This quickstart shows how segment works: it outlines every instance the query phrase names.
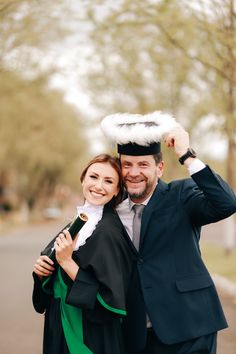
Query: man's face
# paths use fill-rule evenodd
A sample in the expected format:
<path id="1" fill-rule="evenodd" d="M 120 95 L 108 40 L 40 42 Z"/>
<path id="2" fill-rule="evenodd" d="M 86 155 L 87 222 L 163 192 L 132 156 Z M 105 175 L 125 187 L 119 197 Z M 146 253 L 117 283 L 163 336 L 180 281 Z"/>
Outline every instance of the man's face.
<path id="1" fill-rule="evenodd" d="M 150 196 L 153 192 L 156 186 L 158 179 L 162 176 L 163 170 L 163 162 L 156 164 L 153 155 L 139 156 L 121 155 L 120 159 L 121 161 L 122 172 L 125 185 L 132 201 L 136 203 L 141 203 Z"/>

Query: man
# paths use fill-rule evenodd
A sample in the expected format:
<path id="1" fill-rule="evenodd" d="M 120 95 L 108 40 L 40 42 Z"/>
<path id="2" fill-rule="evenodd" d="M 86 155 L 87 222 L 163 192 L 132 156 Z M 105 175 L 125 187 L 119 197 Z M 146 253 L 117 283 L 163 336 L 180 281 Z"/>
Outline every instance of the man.
<path id="1" fill-rule="evenodd" d="M 129 354 L 190 354 L 216 353 L 216 341 L 217 331 L 227 327 L 227 325 L 214 284 L 201 258 L 199 245 L 201 226 L 224 219 L 236 211 L 236 196 L 227 184 L 207 166 L 197 158 L 190 146 L 188 133 L 170 116 L 157 112 L 145 116 L 125 114 L 117 114 L 106 117 L 102 122 L 102 128 L 105 134 L 117 142 L 124 181 L 129 197 L 123 201 L 117 210 L 129 236 L 136 246 L 131 245 L 137 254 L 137 262 L 138 278 L 134 276 L 127 308 L 128 317 L 125 323 L 127 346 Z M 191 178 L 171 182 L 167 184 L 161 180 L 164 168 L 160 148 L 159 139 L 163 139 L 167 146 L 173 149 L 178 159 L 189 171 Z M 134 213 L 133 204 L 144 204 L 139 242 L 137 242 L 137 223 L 133 225 Z"/>

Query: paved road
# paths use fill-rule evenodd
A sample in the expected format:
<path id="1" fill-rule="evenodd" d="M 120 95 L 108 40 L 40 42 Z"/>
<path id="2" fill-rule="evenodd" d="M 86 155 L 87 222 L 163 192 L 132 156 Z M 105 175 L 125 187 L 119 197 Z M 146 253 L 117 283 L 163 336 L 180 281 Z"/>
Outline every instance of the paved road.
<path id="1" fill-rule="evenodd" d="M 222 300 L 223 304 L 224 311 L 229 325 L 229 328 L 220 332 L 219 334 L 218 345 L 218 354 L 235 354 L 236 352 L 236 296 L 233 297 L 226 294 L 222 292 L 220 292 L 220 296 Z"/>
<path id="2" fill-rule="evenodd" d="M 63 223 L 53 222 L 39 225 L 32 225 L 25 228 L 20 228 L 7 234 L 0 235 L 0 275 L 1 279 L 0 296 L 0 354 L 41 354 L 41 348 L 43 325 L 43 317 L 34 312 L 31 304 L 32 278 L 31 274 L 33 265 L 40 251 L 47 242 L 61 227 Z M 218 354 L 236 354 L 236 298 L 231 297 L 221 291 L 221 296 L 230 328 L 221 332 L 219 338 L 219 347 Z"/>
<path id="3" fill-rule="evenodd" d="M 32 288 L 32 271 L 33 265 L 40 251 L 55 232 L 60 226 L 52 222 L 41 225 L 35 225 L 27 227 L 26 229 L 22 228 L 7 235 L 0 235 L 0 275 L 1 279 L 0 296 L 0 354 L 13 354 L 17 353 L 24 354 L 41 354 L 42 333 L 43 317 L 35 312 L 32 306 L 31 298 Z"/>

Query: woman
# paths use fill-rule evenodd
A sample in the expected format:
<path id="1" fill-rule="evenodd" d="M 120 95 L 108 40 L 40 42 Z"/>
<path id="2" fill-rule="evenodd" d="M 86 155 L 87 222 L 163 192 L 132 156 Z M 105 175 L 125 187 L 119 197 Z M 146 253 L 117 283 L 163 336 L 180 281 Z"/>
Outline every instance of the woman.
<path id="1" fill-rule="evenodd" d="M 120 354 L 124 353 L 124 347 L 121 329 L 122 318 L 126 315 L 126 297 L 132 269 L 132 264 L 135 256 L 125 239 L 123 226 L 114 208 L 121 200 L 123 191 L 122 184 L 122 179 L 119 160 L 109 155 L 104 154 L 96 157 L 90 162 L 82 173 L 81 178 L 85 203 L 83 207 L 79 207 L 77 211 L 87 214 L 89 219 L 73 242 L 67 229 L 60 233 L 47 247 L 52 247 L 54 242 L 57 264 L 42 253 L 36 262 L 33 273 L 34 279 L 33 302 L 36 312 L 45 313 L 43 353 L 48 354 Z"/>

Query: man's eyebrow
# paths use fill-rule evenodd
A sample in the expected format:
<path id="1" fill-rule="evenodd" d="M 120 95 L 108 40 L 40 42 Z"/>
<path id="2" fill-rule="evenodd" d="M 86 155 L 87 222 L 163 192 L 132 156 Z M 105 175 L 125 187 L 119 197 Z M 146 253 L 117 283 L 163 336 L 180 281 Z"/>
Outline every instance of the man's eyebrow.
<path id="1" fill-rule="evenodd" d="M 137 164 L 150 164 L 150 162 L 146 160 L 141 160 L 143 161 L 138 161 Z M 127 160 L 123 160 L 122 163 L 123 164 L 131 164 L 134 163 Z"/>

